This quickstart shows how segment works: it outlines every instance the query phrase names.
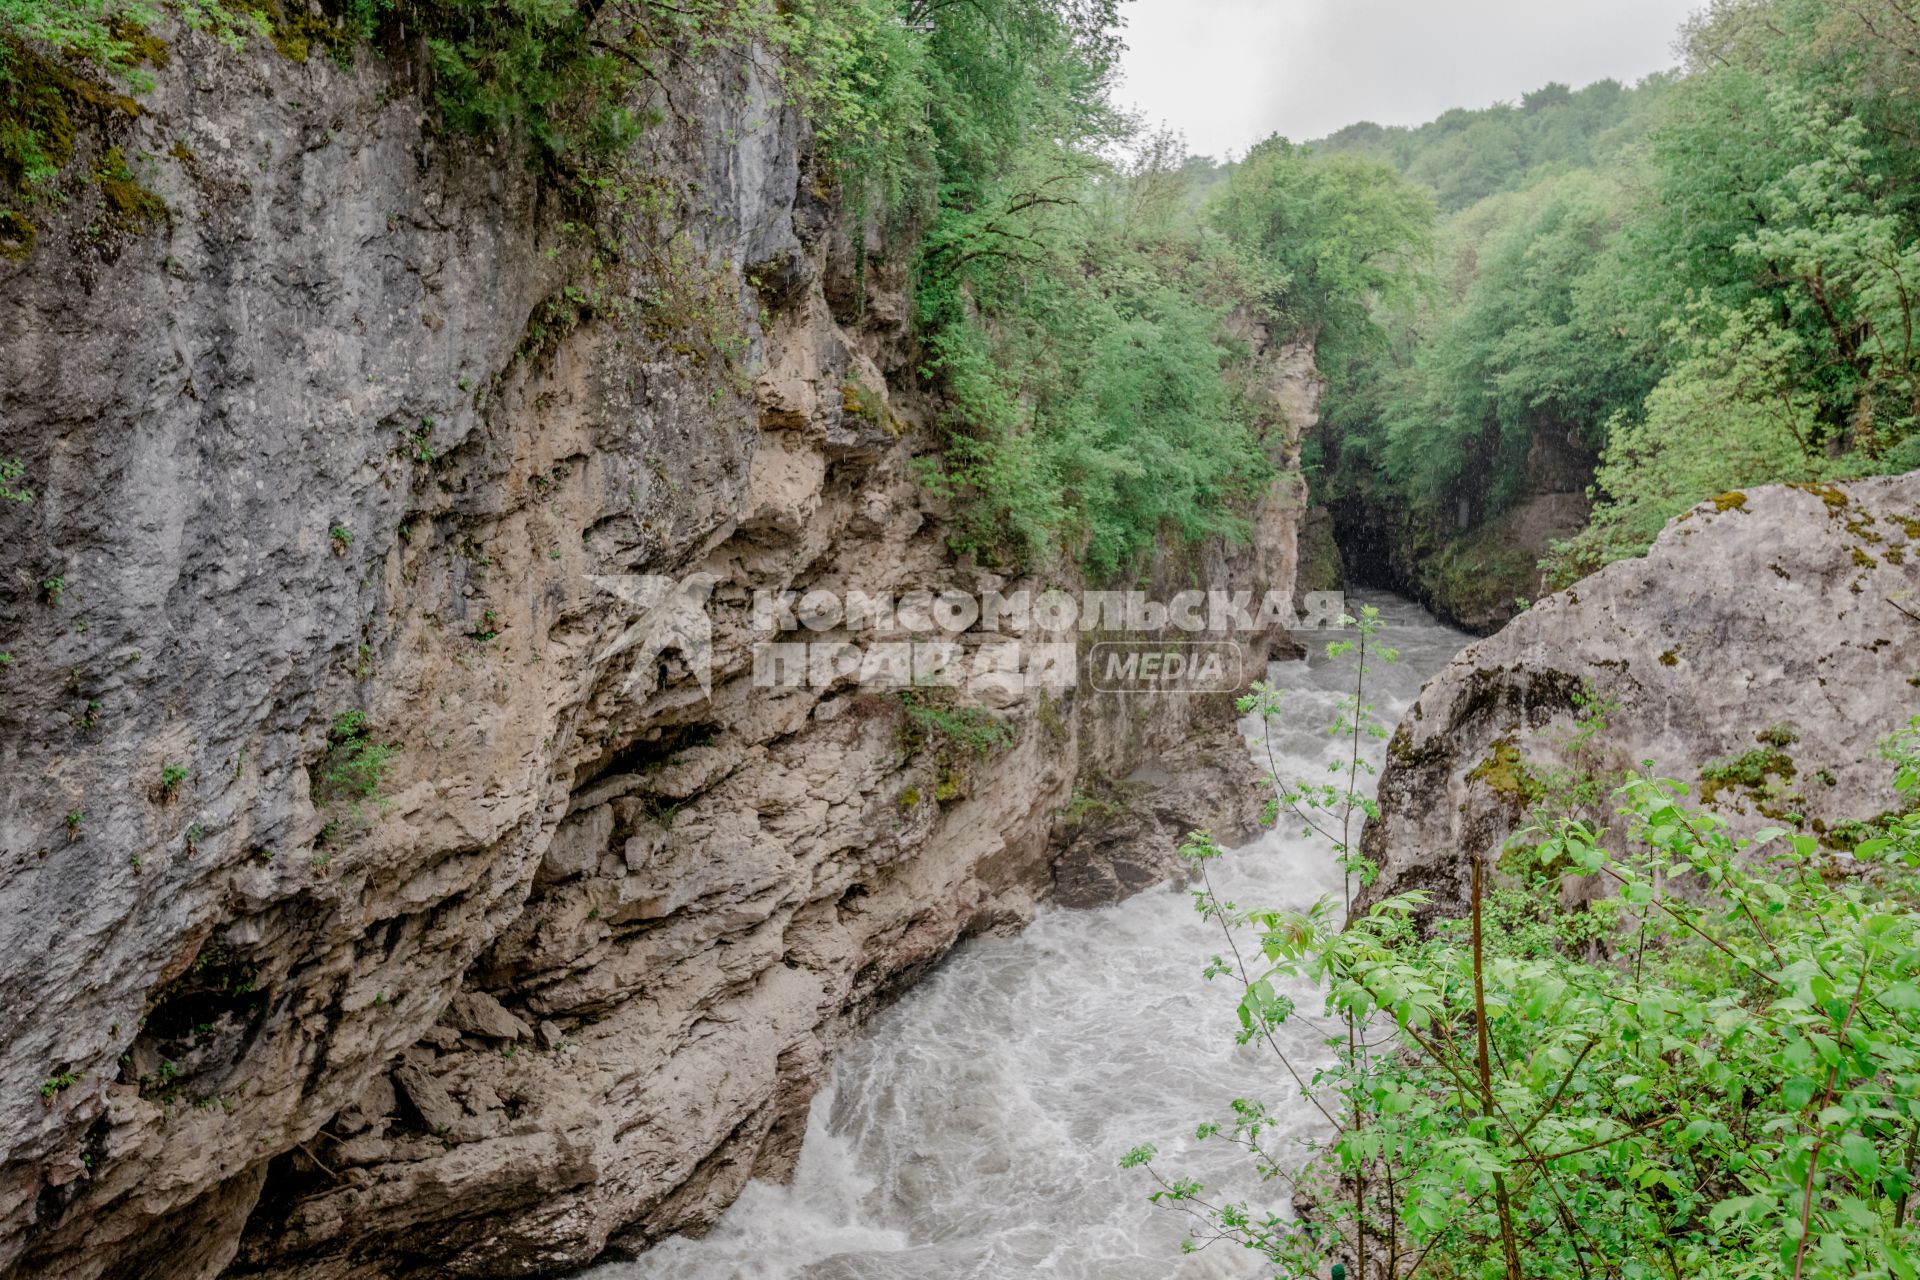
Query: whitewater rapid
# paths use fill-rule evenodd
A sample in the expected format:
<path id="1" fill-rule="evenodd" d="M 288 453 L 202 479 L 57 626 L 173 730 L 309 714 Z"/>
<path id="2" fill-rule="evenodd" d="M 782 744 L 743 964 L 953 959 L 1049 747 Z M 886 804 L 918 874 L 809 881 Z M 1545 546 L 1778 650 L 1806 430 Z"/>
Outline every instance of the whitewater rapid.
<path id="1" fill-rule="evenodd" d="M 1231 1197 L 1284 1207 L 1280 1185 L 1262 1186 L 1224 1144 L 1192 1141 L 1196 1123 L 1227 1118 L 1230 1099 L 1266 1100 L 1304 1136 L 1325 1125 L 1270 1056 L 1234 1045 L 1236 990 L 1200 975 L 1221 942 L 1217 927 L 1199 919 L 1186 892 L 1168 888 L 1099 910 L 1046 910 L 1019 937 L 971 939 L 842 1050 L 815 1105 L 792 1184 L 753 1183 L 704 1239 L 672 1239 L 634 1261 L 607 1264 L 585 1273 L 588 1280 L 1021 1280 L 1038 1275 L 1069 1280 L 1233 1280 L 1265 1274 L 1251 1254 L 1223 1245 L 1183 1257 L 1183 1220 L 1148 1205 L 1149 1177 L 1119 1168 L 1120 1155 L 1140 1142 L 1154 1143 L 1165 1170 L 1198 1176 Z M 1313 652 L 1305 661 L 1274 663 L 1268 678 L 1287 692 L 1270 732 L 1282 774 L 1320 780 L 1346 746 L 1325 731 L 1352 679 L 1351 659 L 1328 664 L 1325 632 L 1302 635 Z M 1216 890 L 1241 904 L 1301 908 L 1342 889 L 1339 870 L 1326 850 L 1285 823 L 1214 865 Z M 1397 664 L 1377 667 L 1369 696 L 1383 722 L 1395 723 L 1430 677 L 1468 640 L 1410 603 L 1386 596 L 1355 596 L 1382 609 L 1382 643 L 1400 650 Z M 1295 1019 L 1281 1042 L 1298 1064 L 1327 1056 L 1310 1022 Z M 1263 766 L 1262 726 L 1249 717 L 1242 727 Z M 1317 993 L 1294 992 L 1303 1013 L 1319 1013 Z M 1362 751 L 1379 767 L 1386 744 L 1368 739 Z"/>

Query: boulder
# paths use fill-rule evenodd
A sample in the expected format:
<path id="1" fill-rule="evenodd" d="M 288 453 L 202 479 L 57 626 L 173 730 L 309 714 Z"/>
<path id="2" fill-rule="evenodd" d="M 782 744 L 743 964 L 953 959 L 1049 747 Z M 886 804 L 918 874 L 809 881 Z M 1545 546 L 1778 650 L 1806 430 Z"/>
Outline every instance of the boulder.
<path id="1" fill-rule="evenodd" d="M 441 1083 L 425 1070 L 413 1063 L 404 1063 L 393 1073 L 393 1081 L 429 1132 L 437 1134 L 445 1133 L 464 1116 L 463 1110 Z"/>
<path id="2" fill-rule="evenodd" d="M 1722 495 L 1676 518 L 1644 558 L 1618 562 L 1529 609 L 1496 635 L 1472 645 L 1429 682 L 1394 734 L 1379 789 L 1381 813 L 1365 830 L 1361 847 L 1382 872 L 1359 906 L 1414 888 L 1431 892 L 1438 914 L 1463 911 L 1472 859 L 1495 856 L 1525 823 L 1534 802 L 1590 778 L 1588 808 L 1603 821 L 1611 816 L 1606 785 L 1638 767 L 1694 785 L 1696 797 L 1746 831 L 1770 824 L 1796 825 L 1836 850 L 1850 847 L 1865 824 L 1899 803 L 1875 744 L 1920 711 L 1920 472 L 1833 485 L 1772 487 Z"/>
<path id="3" fill-rule="evenodd" d="M 526 1022 L 502 1006 L 498 1000 L 484 992 L 462 992 L 454 997 L 447 1010 L 446 1023 L 460 1031 L 487 1039 L 514 1041 L 532 1036 L 533 1032 Z"/>

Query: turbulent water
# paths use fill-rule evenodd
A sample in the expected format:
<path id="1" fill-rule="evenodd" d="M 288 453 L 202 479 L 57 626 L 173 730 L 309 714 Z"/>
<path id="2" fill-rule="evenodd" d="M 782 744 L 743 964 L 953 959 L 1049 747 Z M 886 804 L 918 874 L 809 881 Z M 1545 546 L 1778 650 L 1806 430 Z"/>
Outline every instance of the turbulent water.
<path id="1" fill-rule="evenodd" d="M 1163 1166 L 1266 1204 L 1285 1198 L 1278 1185 L 1261 1188 L 1225 1145 L 1190 1140 L 1196 1122 L 1224 1118 L 1231 1098 L 1256 1096 L 1290 1115 L 1303 1136 L 1323 1123 L 1272 1058 L 1233 1044 L 1235 990 L 1199 976 L 1221 935 L 1197 916 L 1185 892 L 1162 890 L 1098 911 L 1046 911 L 1019 937 L 971 940 L 839 1053 L 830 1084 L 817 1099 L 792 1185 L 753 1184 L 705 1239 L 669 1241 L 636 1261 L 597 1268 L 590 1280 L 957 1280 L 1212 1280 L 1263 1274 L 1250 1254 L 1223 1244 L 1183 1258 L 1182 1219 L 1147 1206 L 1148 1176 L 1118 1167 L 1119 1156 L 1138 1142 L 1157 1144 Z M 1214 865 L 1217 891 L 1239 903 L 1301 908 L 1342 887 L 1330 854 L 1284 825 Z M 1275 664 L 1270 678 L 1288 692 L 1270 744 L 1283 774 L 1321 779 L 1344 746 L 1325 733 L 1353 670 L 1318 653 L 1306 661 Z M 1380 597 L 1385 644 L 1399 649 L 1399 663 L 1378 668 L 1369 694 L 1381 719 L 1393 723 L 1466 639 L 1407 602 Z M 1284 1046 L 1295 1061 L 1318 1061 L 1325 1052 L 1312 1025 L 1296 1019 Z M 1318 996 L 1302 991 L 1301 1010 L 1318 1013 Z M 1372 741 L 1363 748 L 1379 763 L 1385 745 Z"/>

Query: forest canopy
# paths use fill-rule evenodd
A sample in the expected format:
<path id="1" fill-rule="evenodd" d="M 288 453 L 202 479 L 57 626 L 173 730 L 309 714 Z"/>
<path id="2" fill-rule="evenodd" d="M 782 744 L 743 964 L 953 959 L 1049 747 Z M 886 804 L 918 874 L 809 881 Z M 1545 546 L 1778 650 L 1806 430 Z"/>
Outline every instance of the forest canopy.
<path id="1" fill-rule="evenodd" d="M 1318 157 L 1373 156 L 1431 192 L 1444 216 L 1425 288 L 1369 294 L 1370 341 L 1323 352 L 1331 384 L 1316 487 L 1324 501 L 1355 497 L 1432 524 L 1489 521 L 1527 494 L 1530 456 L 1539 446 L 1590 460 L 1596 503 L 1589 526 L 1555 551 L 1554 580 L 1563 583 L 1646 546 L 1667 520 L 1703 499 L 1763 482 L 1824 480 L 1920 467 L 1920 354 L 1913 337 L 1914 288 L 1920 281 L 1920 7 L 1907 0 L 1720 0 L 1683 30 L 1684 69 L 1638 85 L 1545 86 L 1513 105 L 1450 113 L 1414 130 L 1355 125 L 1308 147 Z"/>

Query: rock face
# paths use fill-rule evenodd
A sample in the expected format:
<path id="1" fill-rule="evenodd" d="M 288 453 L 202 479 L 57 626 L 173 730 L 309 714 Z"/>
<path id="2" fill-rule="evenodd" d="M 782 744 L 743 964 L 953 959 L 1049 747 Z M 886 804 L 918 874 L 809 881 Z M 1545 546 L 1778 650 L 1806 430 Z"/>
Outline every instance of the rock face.
<path id="1" fill-rule="evenodd" d="M 1333 516 L 1326 508 L 1314 507 L 1308 510 L 1302 521 L 1298 540 L 1300 564 L 1296 579 L 1296 599 L 1304 602 L 1305 593 L 1316 591 L 1338 591 L 1344 588 L 1347 576 L 1340 549 L 1337 543 Z"/>
<path id="2" fill-rule="evenodd" d="M 828 1053 L 859 1020 L 971 932 L 1018 927 L 1045 896 L 1098 901 L 1165 876 L 1167 832 L 1210 822 L 1225 839 L 1250 826 L 1265 792 L 1217 698 L 1134 698 L 963 687 L 957 707 L 991 708 L 1004 732 L 982 749 L 913 726 L 902 698 L 848 687 L 755 688 L 747 619 L 751 591 L 856 586 L 875 592 L 1016 586 L 954 559 L 909 462 L 926 441 L 897 263 L 874 237 L 862 255 L 806 158 L 804 132 L 749 61 L 717 53 L 678 64 L 669 117 L 630 160 L 672 197 L 601 215 L 593 229 L 506 149 L 442 135 L 405 71 L 369 55 L 348 69 L 172 32 L 173 62 L 140 110 L 81 130 L 70 191 L 23 260 L 0 259 L 0 456 L 20 459 L 34 500 L 0 507 L 0 1037 L 0 1274 L 37 1277 L 514 1276 L 554 1272 L 712 1220 L 750 1177 L 789 1169 Z M 1294 449 L 1318 394 L 1309 351 L 1261 338 L 1252 389 L 1269 399 L 1282 475 L 1246 547 L 1166 567 L 1242 587 L 1291 592 L 1300 494 Z M 710 674 L 691 647 L 623 646 L 631 575 L 670 578 L 712 625 Z M 140 227 L 100 218 L 90 153 L 120 146 L 168 213 Z M 1249 677 L 1285 634 L 1243 637 Z"/>
<path id="3" fill-rule="evenodd" d="M 1658 773 L 1696 785 L 1696 795 L 1746 828 L 1803 815 L 1807 829 L 1834 847 L 1848 847 L 1861 824 L 1895 808 L 1890 772 L 1874 751 L 1876 742 L 1920 711 L 1920 472 L 1831 486 L 1775 487 L 1723 495 L 1671 523 L 1645 558 L 1620 562 L 1535 605 L 1495 636 L 1469 647 L 1428 684 L 1395 733 L 1380 787 L 1381 817 L 1367 826 L 1362 848 L 1383 872 L 1362 903 L 1415 888 L 1431 891 L 1441 912 L 1456 913 L 1465 901 L 1472 857 L 1493 857 L 1523 821 L 1530 801 L 1575 773 L 1607 778 L 1649 760 Z"/>
<path id="4" fill-rule="evenodd" d="M 1528 601 L 1540 596 L 1545 575 L 1539 566 L 1554 542 L 1571 537 L 1585 527 L 1592 505 L 1587 493 L 1597 459 L 1575 442 L 1570 433 L 1540 432 L 1532 438 L 1526 460 L 1524 490 L 1515 504 L 1489 518 L 1470 498 L 1456 498 L 1454 508 L 1437 515 L 1382 505 L 1366 497 L 1345 500 L 1333 513 L 1343 547 L 1350 548 L 1362 581 L 1415 597 L 1444 622 L 1481 635 L 1491 634 L 1520 613 Z"/>

